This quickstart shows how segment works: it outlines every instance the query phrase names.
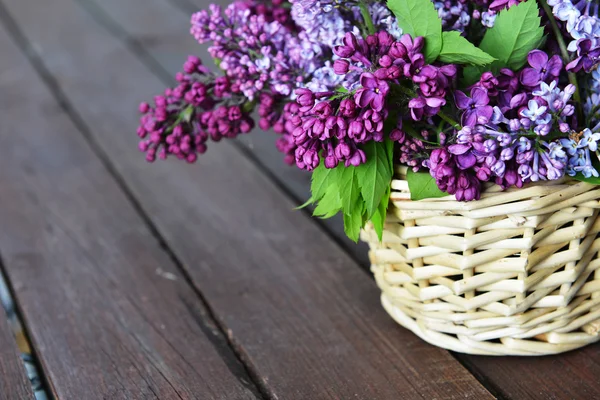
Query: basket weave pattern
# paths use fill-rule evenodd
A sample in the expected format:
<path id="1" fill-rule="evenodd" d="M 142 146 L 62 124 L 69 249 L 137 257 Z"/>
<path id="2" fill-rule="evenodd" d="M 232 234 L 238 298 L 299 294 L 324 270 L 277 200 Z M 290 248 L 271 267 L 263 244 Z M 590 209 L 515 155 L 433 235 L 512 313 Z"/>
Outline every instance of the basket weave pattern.
<path id="1" fill-rule="evenodd" d="M 553 354 L 571 350 L 599 340 L 600 320 L 600 243 L 599 230 L 600 189 L 587 183 L 571 181 L 545 182 L 515 190 L 502 191 L 496 186 L 487 186 L 480 200 L 466 203 L 454 201 L 453 196 L 411 202 L 407 182 L 402 179 L 405 169 L 399 169 L 397 179 L 392 182 L 391 202 L 382 243 L 369 225 L 362 233 L 362 239 L 370 244 L 370 256 L 377 283 L 382 290 L 382 303 L 389 314 L 398 322 L 432 344 L 463 353 L 494 355 L 536 355 Z"/>

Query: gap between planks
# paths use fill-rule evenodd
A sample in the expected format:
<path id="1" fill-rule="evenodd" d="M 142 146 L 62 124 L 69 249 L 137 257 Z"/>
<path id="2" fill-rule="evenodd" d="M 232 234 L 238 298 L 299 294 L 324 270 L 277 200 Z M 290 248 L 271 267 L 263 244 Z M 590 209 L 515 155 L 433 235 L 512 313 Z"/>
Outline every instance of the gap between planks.
<path id="1" fill-rule="evenodd" d="M 81 0 L 74 0 L 87 10 L 92 18 L 118 39 L 122 41 L 132 53 L 137 57 L 166 85 L 173 85 L 175 81 L 172 75 L 145 47 L 138 39 L 132 36 L 103 9 L 93 1 Z M 309 216 L 333 242 L 337 244 L 343 251 L 351 256 L 360 265 L 362 270 L 373 280 L 368 261 L 366 244 L 360 242 L 354 243 L 345 237 L 338 234 L 332 229 L 332 223 L 342 224 L 343 220 L 327 220 L 314 217 L 310 208 L 306 207 L 295 211 Z M 248 145 L 239 140 L 229 141 L 266 176 L 275 186 L 298 206 L 304 204 L 307 199 L 296 193 L 279 177 L 250 149 Z M 186 0 L 163 0 L 185 13 L 192 13 L 197 7 Z M 282 162 L 282 167 L 289 167 Z M 359 254 L 360 250 L 364 254 Z"/>
<path id="2" fill-rule="evenodd" d="M 491 380 L 486 378 L 483 371 L 478 367 L 476 363 L 472 363 L 470 357 L 454 353 L 451 353 L 456 360 L 461 364 L 487 388 L 492 393 L 501 398 L 500 390 Z M 239 149 L 245 153 L 246 157 L 258 167 L 262 172 L 266 171 L 268 178 L 274 182 L 278 188 L 282 191 L 298 205 L 303 202 L 287 188 L 284 182 L 279 179 L 245 147 L 240 146 Z M 153 64 L 160 64 L 152 54 L 146 50 L 143 44 L 126 32 L 124 33 L 120 25 L 116 24 L 113 19 L 104 12 L 104 15 L 108 17 L 108 21 L 114 26 L 118 26 L 123 37 L 120 39 L 127 43 L 135 43 L 147 58 L 148 56 Z M 169 3 L 179 8 L 186 13 L 192 10 L 193 5 L 187 0 L 165 0 Z M 329 227 L 319 224 L 322 230 L 337 243 L 340 243 L 339 236 L 332 232 Z M 167 83 L 172 83 L 170 75 L 161 64 L 161 69 L 164 73 L 158 76 Z M 341 245 L 340 247 L 348 254 L 355 257 L 354 252 L 350 251 L 347 246 Z M 83 0 L 78 0 L 81 4 Z M 134 52 L 138 57 L 140 56 Z"/>
<path id="3" fill-rule="evenodd" d="M 156 239 L 160 247 L 176 266 L 187 284 L 197 296 L 202 305 L 206 309 L 208 318 L 218 329 L 227 342 L 228 347 L 240 363 L 252 381 L 254 392 L 263 399 L 272 398 L 267 389 L 256 376 L 254 370 L 247 365 L 245 355 L 240 350 L 240 346 L 232 341 L 231 335 L 215 316 L 214 312 L 203 295 L 193 282 L 187 270 L 183 267 L 181 262 L 167 244 L 160 232 L 126 184 L 124 179 L 114 167 L 107 155 L 90 132 L 89 128 L 60 88 L 60 86 L 46 67 L 43 61 L 16 23 L 1 0 L 0 1 L 0 21 L 5 27 L 14 41 L 49 89 L 59 105 L 77 129 L 84 137 L 94 153 L 115 181 L 133 207 Z M 56 392 L 44 371 L 46 368 L 40 368 L 39 359 L 36 355 L 36 346 L 30 346 L 45 388 L 53 389 L 45 392 L 53 394 L 50 399 L 57 398 Z M 27 325 L 20 312 L 18 302 L 7 275 L 3 272 L 15 303 L 26 336 L 30 344 L 34 344 L 29 338 Z M 158 76 L 168 74 L 158 62 L 152 62 L 152 58 L 148 55 L 149 68 Z M 218 343 L 212 343 L 216 350 L 221 353 Z M 133 41 L 129 45 L 136 47 L 138 41 Z M 139 45 L 138 51 L 144 54 L 144 49 Z M 199 326 L 208 326 L 203 321 Z M 207 338 L 211 338 L 211 333 L 207 333 Z M 4 269 L 0 259 L 0 268 Z"/>
<path id="4" fill-rule="evenodd" d="M 70 107 L 67 99 L 65 98 L 64 97 L 64 101 L 66 101 L 66 105 L 69 106 L 70 109 L 72 109 L 72 107 Z M 77 115 L 75 111 L 73 109 L 73 111 L 75 114 L 76 115 Z M 127 41 L 127 43 L 132 43 L 129 41 Z M 108 162 L 110 165 L 110 162 L 109 161 L 105 161 Z M 144 212 L 143 211 L 143 210 L 140 209 L 140 211 Z M 89 132 L 88 130 L 88 134 L 89 136 Z M 56 85 L 57 87 L 59 86 L 57 85 Z M 125 185 L 124 182 L 123 185 Z M 123 39 L 122 37 L 121 39 Z M 134 41 L 134 43 L 135 43 L 135 42 Z M 40 59 L 40 61 L 41 61 L 41 60 Z M 85 127 L 85 124 L 84 125 Z M 90 136 L 91 136 L 91 135 L 90 134 Z M 89 139 L 88 138 L 88 140 L 89 140 Z M 105 155 L 104 154 L 104 156 L 105 156 Z M 103 160 L 104 162 L 104 159 Z M 135 200 L 135 199 L 134 198 L 134 200 Z M 296 202 L 297 204 L 297 201 Z M 137 202 L 136 201 L 136 203 L 137 203 Z M 139 204 L 138 205 L 139 207 Z M 146 215 L 146 217 L 147 217 L 147 216 Z M 157 233 L 158 233 L 158 232 L 157 231 Z M 163 241 L 164 243 L 164 240 Z"/>
<path id="5" fill-rule="evenodd" d="M 132 36 L 105 11 L 93 1 L 75 0 L 88 10 L 92 17 L 126 45 L 144 64 L 148 65 L 152 72 L 166 85 L 171 85 L 175 82 L 172 75 L 144 46 L 138 39 Z M 240 142 L 233 140 L 234 147 L 247 158 L 266 176 L 273 182 L 276 187 L 297 205 L 303 204 L 306 200 L 299 197 L 278 177 L 246 146 Z M 356 259 L 356 252 L 349 248 L 347 244 L 320 219 L 314 218 L 317 224 L 326 235 L 348 255 L 359 262 L 360 268 L 373 281 L 373 276 L 368 266 Z M 493 396 L 500 400 L 505 399 L 495 386 L 482 375 L 478 373 L 476 368 L 465 360 L 457 353 L 449 352 L 453 358 L 478 380 Z M 162 243 L 164 243 L 164 238 L 139 203 L 132 195 L 131 199 L 139 211 Z M 193 12 L 198 8 L 187 0 L 164 0 L 185 13 Z M 176 261 L 178 267 L 193 286 L 192 279 L 171 249 L 168 254 Z M 231 346 L 245 364 L 249 359 L 244 354 L 241 346 L 231 341 Z M 256 375 L 254 366 L 247 366 L 252 377 L 263 390 L 267 390 Z M 199 289 L 195 288 L 211 312 L 211 317 L 214 317 L 214 312 L 205 300 Z M 299 211 L 314 219 L 310 210 L 304 208 Z M 108 158 L 102 150 L 98 148 L 103 160 L 110 164 Z M 123 186 L 129 195 L 130 191 L 123 180 Z M 225 333 L 226 328 L 219 326 Z M 88 132 L 91 141 L 95 141 Z M 168 246 L 164 244 L 167 250 Z"/>

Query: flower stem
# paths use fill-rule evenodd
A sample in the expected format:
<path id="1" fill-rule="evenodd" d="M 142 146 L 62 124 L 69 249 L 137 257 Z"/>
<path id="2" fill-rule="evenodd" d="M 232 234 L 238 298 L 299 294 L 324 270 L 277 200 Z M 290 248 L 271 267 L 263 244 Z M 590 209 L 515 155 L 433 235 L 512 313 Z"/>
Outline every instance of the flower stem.
<path id="1" fill-rule="evenodd" d="M 460 124 L 452 118 L 440 110 L 437 115 L 442 119 L 452 126 L 457 129 L 460 129 Z"/>
<path id="2" fill-rule="evenodd" d="M 549 20 L 551 27 L 560 49 L 563 61 L 565 65 L 569 63 L 570 59 L 566 45 L 563 37 L 559 27 L 549 6 L 546 0 L 538 0 L 544 10 Z M 573 95 L 574 100 L 577 102 L 577 107 L 579 116 L 581 117 L 581 98 L 577 78 L 575 74 L 571 72 L 567 72 L 570 83 L 574 85 L 576 89 Z"/>
<path id="3" fill-rule="evenodd" d="M 368 5 L 363 1 L 362 0 L 359 4 L 359 9 L 360 7 L 361 14 L 365 22 L 368 34 L 371 35 L 375 33 L 375 29 L 370 13 L 368 9 Z"/>

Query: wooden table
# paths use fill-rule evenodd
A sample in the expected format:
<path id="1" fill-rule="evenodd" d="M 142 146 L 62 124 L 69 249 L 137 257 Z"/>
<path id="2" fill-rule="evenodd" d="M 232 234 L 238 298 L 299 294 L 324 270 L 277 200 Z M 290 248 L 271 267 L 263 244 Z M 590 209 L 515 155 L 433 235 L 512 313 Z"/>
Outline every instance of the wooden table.
<path id="1" fill-rule="evenodd" d="M 488 399 L 600 399 L 600 345 L 555 357 L 529 358 L 475 357 L 451 353 L 428 345 L 392 321 L 379 306 L 379 293 L 367 270 L 366 249 L 343 240 L 340 221 L 317 222 L 306 212 L 292 210 L 308 196 L 309 176 L 282 164 L 271 134 L 255 132 L 240 141 L 214 144 L 194 167 L 173 161 L 148 165 L 136 148 L 136 104 L 163 90 L 188 53 L 206 55 L 188 34 L 189 13 L 209 3 L 205 0 L 0 0 L 0 252 L 3 271 L 49 398 L 81 400 L 96 399 Z M 19 400 L 33 397 L 9 324 L 3 316 L 0 320 L 0 399 Z"/>

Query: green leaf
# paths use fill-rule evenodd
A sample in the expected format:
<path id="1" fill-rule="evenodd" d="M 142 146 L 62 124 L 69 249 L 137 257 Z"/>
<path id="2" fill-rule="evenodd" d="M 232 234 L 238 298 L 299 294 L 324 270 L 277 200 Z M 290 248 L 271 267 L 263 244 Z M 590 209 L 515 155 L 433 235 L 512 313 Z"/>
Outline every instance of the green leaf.
<path id="1" fill-rule="evenodd" d="M 387 7 L 393 12 L 398 20 L 399 27 L 406 33 L 410 34 L 414 38 L 420 36 L 425 37 L 425 45 L 424 52 L 427 63 L 435 61 L 440 53 L 442 46 L 442 26 L 436 10 L 433 4 L 430 0 L 387 0 Z"/>
<path id="2" fill-rule="evenodd" d="M 361 193 L 365 203 L 365 209 L 369 219 L 373 216 L 385 193 L 390 185 L 393 173 L 393 142 L 387 138 L 384 142 L 376 142 L 372 141 L 365 144 L 363 148 L 367 158 L 367 162 L 356 168 L 356 171 Z"/>
<path id="3" fill-rule="evenodd" d="M 587 178 L 580 172 L 578 172 L 574 177 L 573 175 L 573 179 L 583 182 L 585 182 L 596 185 L 600 185 L 600 177 L 596 177 L 592 176 L 588 178 Z M 592 164 L 594 168 L 598 171 L 600 171 L 600 159 L 597 157 L 593 157 L 592 155 Z"/>
<path id="4" fill-rule="evenodd" d="M 539 14 L 539 9 L 536 0 L 528 0 L 499 13 L 492 28 L 488 29 L 479 47 L 493 57 L 497 58 L 497 61 L 493 63 L 494 71 L 504 67 L 516 70 L 523 66 L 530 51 L 539 47 L 543 39 L 544 29 L 540 26 L 541 20 Z"/>
<path id="5" fill-rule="evenodd" d="M 581 173 L 577 173 L 576 175 L 572 177 L 574 179 L 583 182 L 585 182 L 596 185 L 600 185 L 600 177 L 596 177 L 592 176 L 588 178 L 584 177 Z"/>
<path id="6" fill-rule="evenodd" d="M 340 180 L 339 187 L 342 209 L 345 214 L 351 214 L 358 200 L 361 200 L 360 193 L 360 189 L 356 174 L 356 168 L 352 166 L 343 169 Z"/>
<path id="7" fill-rule="evenodd" d="M 343 165 L 338 165 L 338 167 L 331 169 L 325 168 L 324 164 L 320 163 L 315 169 L 312 174 L 312 180 L 311 189 L 312 197 L 315 201 L 319 201 L 325 194 L 329 186 L 333 183 L 337 183 L 342 172 L 344 168 Z"/>
<path id="8" fill-rule="evenodd" d="M 411 196 L 411 200 L 420 200 L 430 198 L 437 198 L 446 196 L 449 194 L 441 191 L 438 187 L 433 177 L 427 172 L 413 172 L 410 168 L 407 175 L 407 180 Z"/>
<path id="9" fill-rule="evenodd" d="M 356 202 L 352 208 L 352 212 L 349 214 L 344 213 L 343 217 L 344 221 L 344 229 L 346 234 L 349 238 L 355 242 L 358 242 L 360 231 L 363 226 L 363 201 L 359 198 Z"/>
<path id="10" fill-rule="evenodd" d="M 463 64 L 480 65 L 490 64 L 497 59 L 478 48 L 461 35 L 459 31 L 449 31 L 447 32 L 443 32 L 443 42 L 440 54 L 438 60 L 442 62 Z"/>
<path id="11" fill-rule="evenodd" d="M 380 242 L 382 241 L 383 231 L 388 208 L 391 191 L 391 187 L 388 188 L 380 203 L 371 220 Z"/>
<path id="12" fill-rule="evenodd" d="M 307 207 L 315 202 L 314 198 L 311 196 L 306 202 L 301 205 L 298 206 L 293 209 L 295 210 L 299 210 Z"/>
<path id="13" fill-rule="evenodd" d="M 466 87 L 470 86 L 478 81 L 483 73 L 491 69 L 492 68 L 484 68 L 480 66 L 466 66 L 463 70 L 463 76 L 462 80 L 461 85 Z"/>
<path id="14" fill-rule="evenodd" d="M 329 218 L 341 211 L 342 205 L 339 190 L 339 179 L 343 170 L 343 166 L 339 166 L 334 169 L 327 169 L 322 163 L 312 172 L 311 199 L 304 206 L 308 204 L 317 204 L 312 214 L 323 218 Z"/>
<path id="15" fill-rule="evenodd" d="M 319 201 L 316 207 L 313 212 L 313 215 L 326 219 L 332 217 L 341 211 L 342 205 L 341 200 L 339 194 L 337 185 L 333 185 L 325 194 Z"/>
<path id="16" fill-rule="evenodd" d="M 376 222 L 378 233 L 381 237 L 390 190 L 390 184 L 393 172 L 393 142 L 387 140 L 383 142 L 371 142 L 363 146 L 367 158 L 367 162 L 358 167 L 345 167 L 341 163 L 334 169 L 326 169 L 322 163 L 313 171 L 311 189 L 312 193 L 311 200 L 304 205 L 318 203 L 313 214 L 322 218 L 330 218 L 342 210 L 346 234 L 353 240 L 358 241 L 361 227 L 376 214 L 380 220 Z"/>

